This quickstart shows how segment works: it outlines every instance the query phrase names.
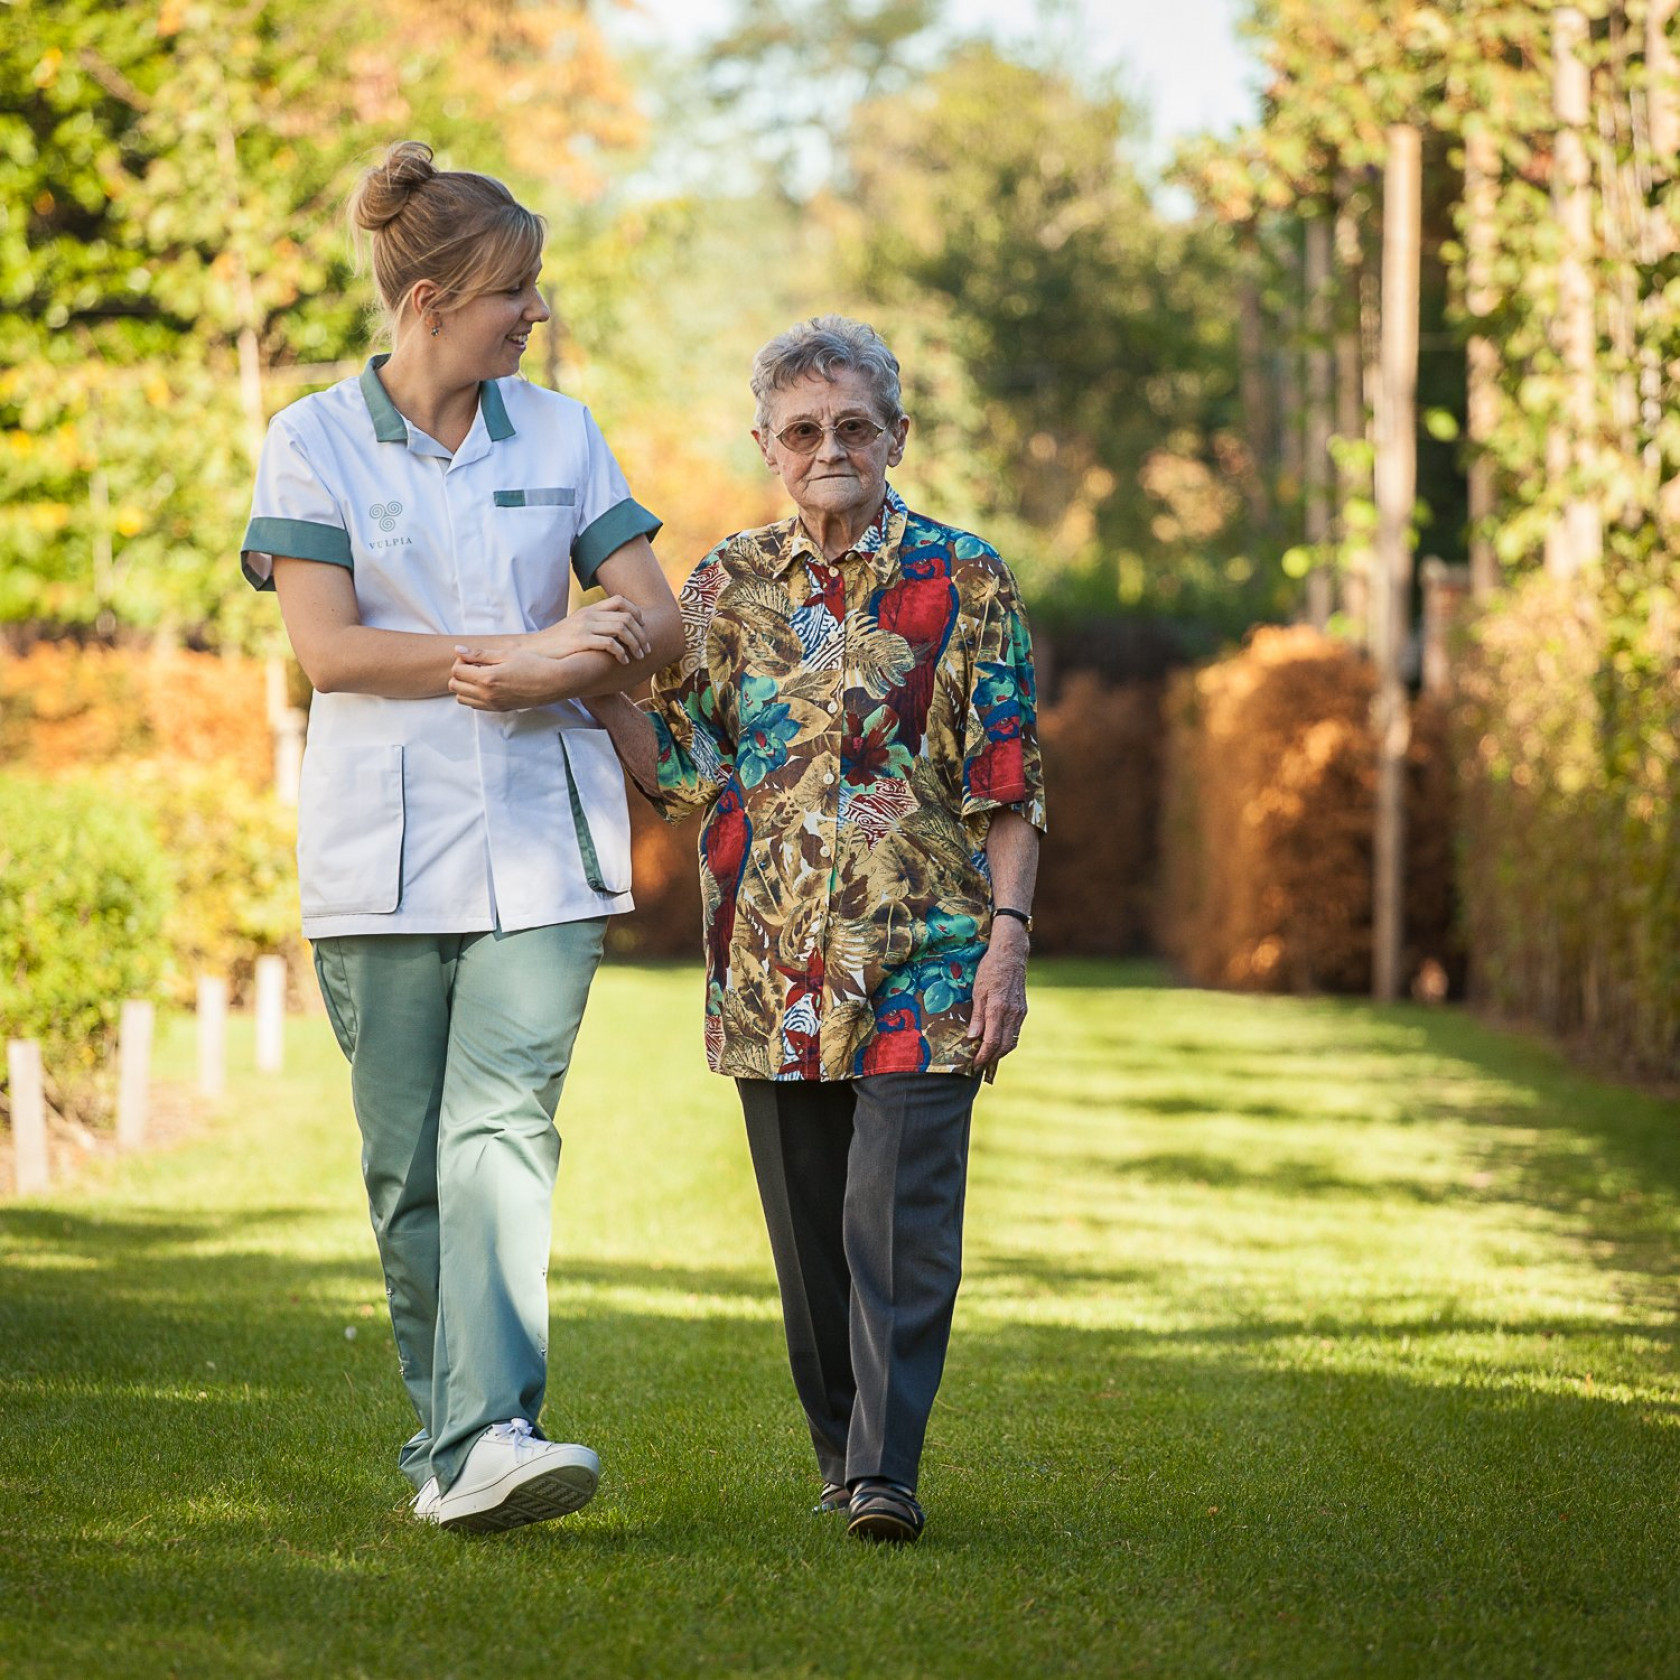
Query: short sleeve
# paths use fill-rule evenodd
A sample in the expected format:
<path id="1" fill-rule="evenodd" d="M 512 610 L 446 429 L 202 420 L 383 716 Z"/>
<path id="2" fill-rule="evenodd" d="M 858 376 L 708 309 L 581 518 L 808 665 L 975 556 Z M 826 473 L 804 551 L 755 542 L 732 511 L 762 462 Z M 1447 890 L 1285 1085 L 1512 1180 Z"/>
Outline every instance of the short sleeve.
<path id="1" fill-rule="evenodd" d="M 639 536 L 654 537 L 663 522 L 632 498 L 626 480 L 592 414 L 585 409 L 584 418 L 588 451 L 588 473 L 578 495 L 578 533 L 572 547 L 572 567 L 584 588 L 592 586 L 600 566 L 617 548 Z"/>
<path id="2" fill-rule="evenodd" d="M 681 657 L 654 677 L 645 709 L 657 735 L 658 793 L 648 795 L 669 821 L 676 821 L 711 804 L 733 775 L 734 749 L 711 677 L 710 649 L 717 604 L 727 580 L 722 547 L 709 554 L 695 569 L 679 594 L 686 646 Z"/>
<path id="3" fill-rule="evenodd" d="M 319 561 L 353 568 L 351 542 L 336 501 L 309 460 L 303 444 L 283 414 L 270 423 L 259 464 L 251 514 L 242 545 L 241 562 L 245 578 L 258 590 L 273 590 L 273 562 L 277 556 Z"/>
<path id="4" fill-rule="evenodd" d="M 1012 808 L 1041 832 L 1047 826 L 1042 771 L 1037 733 L 1036 690 L 1030 631 L 1014 577 L 1001 565 L 996 586 L 986 604 L 971 670 L 971 687 L 964 743 L 962 815 L 967 819 L 998 808 Z"/>

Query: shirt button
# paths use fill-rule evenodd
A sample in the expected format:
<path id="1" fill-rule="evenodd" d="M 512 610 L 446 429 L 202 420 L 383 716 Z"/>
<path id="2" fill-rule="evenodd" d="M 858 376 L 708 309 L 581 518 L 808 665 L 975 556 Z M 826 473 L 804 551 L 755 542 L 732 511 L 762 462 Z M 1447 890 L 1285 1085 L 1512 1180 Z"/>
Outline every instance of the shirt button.
<path id="1" fill-rule="evenodd" d="M 829 846 L 825 844 L 820 849 L 820 855 L 824 858 L 828 858 L 831 854 L 831 850 Z"/>
<path id="2" fill-rule="evenodd" d="M 826 708 L 827 712 L 831 715 L 837 714 L 838 708 L 838 702 L 832 700 L 827 703 Z"/>
<path id="3" fill-rule="evenodd" d="M 825 785 L 832 785 L 836 779 L 832 772 L 825 772 L 823 778 Z"/>

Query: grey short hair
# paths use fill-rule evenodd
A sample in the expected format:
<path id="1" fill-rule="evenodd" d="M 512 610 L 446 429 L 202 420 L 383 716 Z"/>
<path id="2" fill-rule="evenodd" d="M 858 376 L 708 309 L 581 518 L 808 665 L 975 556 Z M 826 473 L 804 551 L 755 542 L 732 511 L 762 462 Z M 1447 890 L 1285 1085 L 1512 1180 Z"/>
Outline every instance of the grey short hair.
<path id="1" fill-rule="evenodd" d="M 769 396 L 815 373 L 829 380 L 848 368 L 862 374 L 871 390 L 881 418 L 890 426 L 903 417 L 899 363 L 880 335 L 869 324 L 832 313 L 799 323 L 768 342 L 755 356 L 750 383 L 756 402 L 755 426 L 761 431 L 767 426 Z"/>

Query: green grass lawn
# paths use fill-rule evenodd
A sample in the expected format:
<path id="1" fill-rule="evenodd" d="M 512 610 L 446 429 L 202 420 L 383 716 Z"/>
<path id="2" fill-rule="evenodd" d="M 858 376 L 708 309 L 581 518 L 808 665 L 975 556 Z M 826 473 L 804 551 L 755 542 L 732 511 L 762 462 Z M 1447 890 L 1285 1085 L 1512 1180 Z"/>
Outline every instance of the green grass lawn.
<path id="1" fill-rule="evenodd" d="M 562 1110 L 548 1428 L 602 1452 L 602 1494 L 577 1518 L 500 1537 L 453 1537 L 412 1523 L 393 1455 L 413 1424 L 400 1388 L 359 1184 L 345 1068 L 322 1020 L 292 1023 L 284 1080 L 236 1075 L 223 1113 L 191 1145 L 106 1166 L 48 1201 L 0 1206 L 0 1674 L 157 1676 L 1250 1675 L 1680 1675 L 1680 1385 L 1674 1362 L 1680 1182 L 1678 1105 L 1585 1080 L 1544 1049 L 1446 1013 L 1170 989 L 1148 968 L 1044 964 L 1024 1045 L 977 1112 L 964 1296 L 923 1471 L 930 1530 L 916 1550 L 865 1549 L 808 1512 L 817 1480 L 786 1372 L 769 1264 L 732 1091 L 700 1062 L 698 980 L 686 971 L 614 967 L 600 978 Z M 171 1020 L 160 1041 L 163 1073 L 188 1077 L 191 1022 Z"/>

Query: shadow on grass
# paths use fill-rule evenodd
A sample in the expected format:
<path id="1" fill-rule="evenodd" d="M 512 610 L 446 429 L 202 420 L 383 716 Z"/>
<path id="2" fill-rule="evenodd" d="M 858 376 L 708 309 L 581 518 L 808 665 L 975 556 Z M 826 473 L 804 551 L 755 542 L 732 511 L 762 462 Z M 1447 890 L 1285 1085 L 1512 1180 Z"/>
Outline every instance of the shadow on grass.
<path id="1" fill-rule="evenodd" d="M 1232 1323 L 1174 1335 L 1001 1322 L 959 1332 L 923 1475 L 934 1527 L 916 1554 L 870 1557 L 806 1515 L 815 1478 L 761 1271 L 597 1263 L 557 1266 L 555 1284 L 586 1296 L 555 1315 L 548 1427 L 601 1445 L 609 1475 L 597 1505 L 576 1521 L 476 1544 L 421 1529 L 407 1517 L 392 1459 L 411 1423 L 382 1321 L 344 1338 L 347 1305 L 379 1288 L 372 1261 L 200 1250 L 229 1240 L 227 1219 L 132 1219 L 8 1209 L 0 1239 L 32 1262 L 8 1267 L 0 1309 L 0 1569 L 9 1580 L 3 1638 L 23 1629 L 46 1672 L 391 1673 L 482 1674 L 551 1674 L 558 1636 L 533 1634 L 532 1604 L 565 1633 L 568 1673 L 884 1672 L 901 1640 L 923 1674 L 1115 1673 L 1114 1650 L 1144 1672 L 1337 1672 L 1308 1659 L 1326 1641 L 1356 1640 L 1398 1672 L 1667 1672 L 1680 1657 L 1680 1614 L 1672 1594 L 1671 1493 L 1680 1472 L 1673 1408 L 1475 1383 L 1468 1372 L 1407 1362 L 1401 1341 L 1493 1326 L 1477 1319 L 1340 1326 L 1381 1344 L 1377 1358 L 1351 1370 L 1279 1348 L 1320 1325 Z M 1122 1288 L 1141 1274 L 995 1254 L 981 1269 Z M 845 1604 L 848 1662 L 825 1667 L 809 1639 Z M 627 1310 L 586 1293 L 658 1296 L 662 1311 Z M 1593 1336 L 1604 1326 L 1561 1318 L 1538 1332 Z"/>

